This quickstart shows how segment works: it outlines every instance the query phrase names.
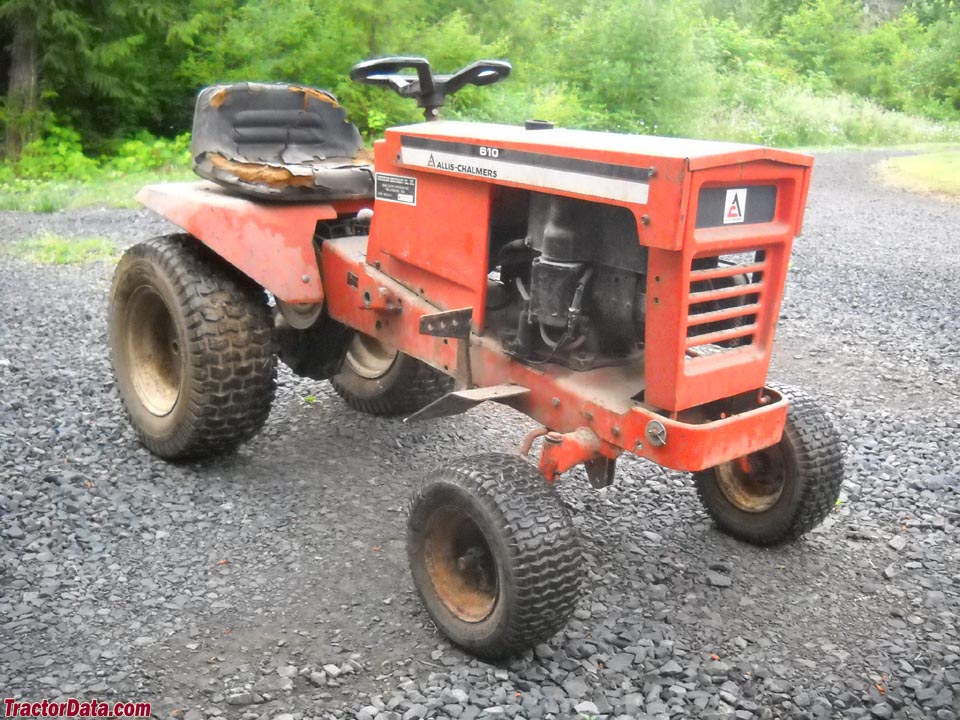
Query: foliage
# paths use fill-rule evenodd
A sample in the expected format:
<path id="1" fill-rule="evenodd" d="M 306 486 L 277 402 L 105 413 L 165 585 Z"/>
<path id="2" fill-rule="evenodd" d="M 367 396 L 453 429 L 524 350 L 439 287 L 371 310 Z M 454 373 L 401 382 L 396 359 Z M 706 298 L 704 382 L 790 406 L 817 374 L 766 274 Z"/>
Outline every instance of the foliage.
<path id="1" fill-rule="evenodd" d="M 952 17 L 956 17 L 960 12 L 960 2 L 957 0 L 913 0 L 908 7 L 909 12 L 915 15 L 922 24 L 929 25 L 942 21 L 947 21 Z"/>
<path id="2" fill-rule="evenodd" d="M 118 176 L 122 174 L 161 170 L 171 170 L 188 167 L 190 163 L 190 134 L 184 133 L 171 140 L 157 138 L 142 130 L 133 138 L 115 143 L 113 156 L 96 159 L 85 155 L 79 132 L 71 128 L 50 123 L 43 137 L 28 144 L 20 161 L 0 166 L 0 183 L 10 183 L 17 179 L 27 181 L 37 180 L 50 181 L 77 180 L 88 181 L 100 177 Z"/>
<path id="3" fill-rule="evenodd" d="M 859 61 L 855 54 L 855 42 L 861 25 L 863 13 L 861 0 L 813 0 L 800 6 L 795 13 L 784 18 L 778 39 L 788 61 L 799 72 L 809 75 L 819 74 L 836 79 L 839 85 Z"/>
<path id="4" fill-rule="evenodd" d="M 157 138 L 142 130 L 133 138 L 123 141 L 116 145 L 113 157 L 105 161 L 105 169 L 120 172 L 138 172 L 158 170 L 167 170 L 172 168 L 189 166 L 191 161 L 189 133 L 183 133 L 170 140 Z"/>
<path id="5" fill-rule="evenodd" d="M 94 158 L 84 154 L 80 136 L 75 130 L 50 124 L 44 137 L 29 144 L 19 162 L 0 164 L 0 209 L 45 212 L 101 204 L 122 207 L 134 207 L 133 196 L 143 185 L 165 179 L 188 179 L 192 177 L 190 169 L 189 134 L 182 134 L 171 141 L 154 137 L 144 131 L 133 138 L 115 143 L 114 155 Z"/>
<path id="6" fill-rule="evenodd" d="M 102 2 L 78 2 L 74 0 L 0 0 L 0 20 L 28 19 L 41 42 L 40 73 L 44 94 L 59 118 L 82 132 L 88 144 L 94 144 L 113 135 L 123 135 L 144 127 L 160 130 L 172 114 L 173 106 L 189 89 L 177 89 L 169 69 L 177 62 L 174 48 L 167 44 L 165 28 L 179 10 L 181 4 L 175 0 L 110 0 Z"/>
<path id="7" fill-rule="evenodd" d="M 436 19 L 422 12 L 427 3 L 395 0 L 250 0 L 225 21 L 210 15 L 207 22 L 218 22 L 218 32 L 201 44 L 194 41 L 194 34 L 207 31 L 194 20 L 175 28 L 176 36 L 190 45 L 187 59 L 180 68 L 181 75 L 193 87 L 221 81 L 260 80 L 300 82 L 331 89 L 349 111 L 351 118 L 367 135 L 376 134 L 389 125 L 414 122 L 423 118 L 413 103 L 377 89 L 352 83 L 347 76 L 350 66 L 371 55 L 409 55 L 413 47 L 440 69 L 456 69 L 476 59 L 503 55 L 507 48 L 501 43 L 484 41 L 472 28 L 467 16 L 456 10 Z M 451 99 L 453 108 L 483 104 L 487 100 L 482 94 L 466 91 Z M 226 0 L 194 0 L 204 6 L 213 2 L 223 4 Z"/>
<path id="8" fill-rule="evenodd" d="M 928 27 L 923 48 L 918 50 L 910 78 L 913 85 L 911 109 L 934 118 L 945 119 L 960 119 L 960 10 L 952 18 L 941 20 Z"/>
<path id="9" fill-rule="evenodd" d="M 23 155 L 14 167 L 14 174 L 18 177 L 30 180 L 51 180 L 63 178 L 89 180 L 99 168 L 98 162 L 84 155 L 79 133 L 71 128 L 54 125 L 48 128 L 46 136 L 28 144 L 24 149 Z"/>
<path id="10" fill-rule="evenodd" d="M 36 182 L 107 181 L 122 174 L 186 167 L 193 97 L 200 86 L 237 80 L 293 81 L 331 89 L 370 141 L 387 127 L 423 119 L 415 104 L 383 90 L 351 83 L 346 76 L 353 63 L 371 56 L 419 54 L 428 57 L 439 71 L 452 71 L 478 58 L 509 58 L 515 67 L 509 82 L 487 88 L 467 88 L 448 101 L 447 117 L 518 123 L 529 118 L 550 119 L 563 126 L 619 131 L 694 134 L 778 143 L 874 143 L 955 137 L 960 119 L 960 0 L 897 0 L 885 16 L 864 0 L 391 0 L 104 0 L 94 3 L 71 0 L 0 0 L 0 71 L 8 70 L 9 20 L 30 18 L 40 39 L 41 110 L 33 118 L 11 118 L 0 95 L 0 127 L 19 123 L 46 128 L 42 138 L 30 144 L 21 162 L 0 167 L 0 194 L 37 199 Z"/>
<path id="11" fill-rule="evenodd" d="M 909 68 L 915 64 L 918 50 L 921 46 L 925 31 L 913 13 L 908 11 L 895 19 L 877 26 L 870 31 L 855 37 L 853 50 L 858 62 L 851 63 L 842 84 L 856 94 L 874 99 L 886 107 L 899 110 L 912 109 L 911 85 L 907 78 Z"/>
<path id="12" fill-rule="evenodd" d="M 819 94 L 798 85 L 778 85 L 774 83 L 769 85 L 762 102 L 750 102 L 751 98 L 745 97 L 746 103 L 719 108 L 715 112 L 701 116 L 694 133 L 699 136 L 778 146 L 832 147 L 837 146 L 891 145 L 959 141 L 960 125 L 940 123 L 885 109 L 873 102 L 849 93 Z"/>
<path id="13" fill-rule="evenodd" d="M 48 233 L 34 238 L 20 240 L 7 244 L 0 245 L 0 249 L 9 254 L 34 263 L 64 265 L 77 265 L 100 261 L 113 261 L 117 255 L 117 250 L 113 242 L 100 237 L 78 238 L 66 238 Z"/>
<path id="14" fill-rule="evenodd" d="M 686 0 L 663 3 L 653 0 L 594 0 L 586 5 L 582 14 L 560 39 L 556 67 L 563 68 L 588 108 L 597 116 L 603 118 L 603 126 L 608 129 L 637 132 L 682 133 L 686 128 L 687 120 L 709 93 L 709 68 L 697 54 L 696 18 L 698 13 L 697 3 Z"/>

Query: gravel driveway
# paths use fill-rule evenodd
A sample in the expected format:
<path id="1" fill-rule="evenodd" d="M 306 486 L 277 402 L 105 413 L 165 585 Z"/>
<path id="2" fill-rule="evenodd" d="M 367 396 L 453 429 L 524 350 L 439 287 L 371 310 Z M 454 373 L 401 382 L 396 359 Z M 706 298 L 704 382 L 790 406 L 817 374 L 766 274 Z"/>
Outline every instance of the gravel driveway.
<path id="1" fill-rule="evenodd" d="M 102 263 L 80 268 L 38 266 L 0 255 L 0 694 L 26 700 L 67 697 L 150 701 L 155 718 L 289 720 L 332 718 L 407 720 L 424 717 L 923 718 L 954 720 L 960 715 L 960 363 L 960 205 L 888 189 L 877 183 L 872 167 L 883 154 L 837 153 L 818 156 L 804 234 L 796 246 L 772 376 L 815 392 L 830 407 L 846 438 L 847 480 L 839 509 L 813 534 L 784 549 L 756 549 L 716 532 L 700 509 L 689 477 L 631 459 L 621 461 L 618 485 L 596 492 L 576 473 L 560 482 L 583 537 L 588 566 L 585 597 L 567 631 L 506 665 L 488 665 L 463 654 L 440 638 L 414 596 L 403 545 L 404 501 L 416 477 L 447 459 L 486 450 L 513 452 L 531 423 L 506 409 L 485 407 L 458 418 L 410 425 L 358 415 L 327 386 L 282 374 L 278 398 L 265 432 L 231 459 L 168 466 L 140 448 L 121 413 L 105 350 L 105 307 L 112 267 Z M 144 211 L 86 210 L 44 215 L 0 213 L 0 243 L 48 231 L 70 236 L 106 235 L 122 247 L 167 229 Z"/>

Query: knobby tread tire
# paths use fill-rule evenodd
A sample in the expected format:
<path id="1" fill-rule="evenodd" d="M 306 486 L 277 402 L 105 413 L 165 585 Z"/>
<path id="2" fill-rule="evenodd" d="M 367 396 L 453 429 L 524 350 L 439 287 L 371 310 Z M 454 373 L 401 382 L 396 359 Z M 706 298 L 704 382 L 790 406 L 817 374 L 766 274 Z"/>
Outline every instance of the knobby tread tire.
<path id="1" fill-rule="evenodd" d="M 438 628 L 454 642 L 474 654 L 489 659 L 497 659 L 520 653 L 547 639 L 563 628 L 576 607 L 580 593 L 582 573 L 582 556 L 578 534 L 556 488 L 545 480 L 536 468 L 518 456 L 498 454 L 484 454 L 464 458 L 439 469 L 417 486 L 411 502 L 407 539 L 408 556 L 419 595 Z M 502 574 L 498 604 L 504 605 L 503 612 L 478 624 L 464 623 L 448 612 L 418 568 L 422 568 L 422 535 L 431 507 L 457 501 L 488 524 L 482 527 L 492 548 Z"/>
<path id="2" fill-rule="evenodd" d="M 834 509 L 844 477 L 842 440 L 839 432 L 818 401 L 805 392 L 791 386 L 769 383 L 770 387 L 788 398 L 790 402 L 782 443 L 783 453 L 790 452 L 795 463 L 797 490 L 790 503 L 783 506 L 779 503 L 761 516 L 775 512 L 779 521 L 772 527 L 761 528 L 759 523 L 744 522 L 744 513 L 731 512 L 732 506 L 719 490 L 712 470 L 695 473 L 694 478 L 699 498 L 707 512 L 721 530 L 732 536 L 756 545 L 769 546 L 791 541 L 801 536 L 815 527 Z"/>
<path id="3" fill-rule="evenodd" d="M 178 460 L 225 454 L 256 435 L 267 420 L 276 391 L 276 366 L 272 316 L 263 289 L 189 235 L 162 236 L 131 247 L 121 259 L 113 279 L 110 318 L 111 352 L 126 411 L 146 448 L 165 459 Z M 124 357 L 117 333 L 121 331 L 117 306 L 125 286 L 134 271 L 149 279 L 152 274 L 179 330 L 186 339 L 186 359 L 180 395 L 166 423 L 157 423 L 154 418 L 144 418 L 145 410 L 123 374 Z"/>
<path id="4" fill-rule="evenodd" d="M 342 362 L 339 371 L 330 379 L 335 391 L 352 409 L 368 414 L 387 417 L 413 414 L 453 390 L 453 379 L 419 360 L 401 352 L 385 375 L 375 380 L 362 377 L 353 372 L 346 362 Z"/>

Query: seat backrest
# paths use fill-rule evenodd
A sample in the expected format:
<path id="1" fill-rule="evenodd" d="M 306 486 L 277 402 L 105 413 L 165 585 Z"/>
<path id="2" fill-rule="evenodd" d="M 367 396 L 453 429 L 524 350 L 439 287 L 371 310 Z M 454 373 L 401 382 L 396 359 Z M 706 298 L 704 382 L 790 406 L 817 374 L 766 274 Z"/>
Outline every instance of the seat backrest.
<path id="1" fill-rule="evenodd" d="M 355 157 L 363 145 L 358 128 L 346 119 L 345 113 L 332 94 L 325 91 L 297 85 L 256 83 L 251 82 L 207 87 L 199 94 L 194 117 L 192 148 L 194 159 L 205 153 L 217 153 L 235 162 L 286 165 Z"/>
<path id="2" fill-rule="evenodd" d="M 335 200 L 372 197 L 374 191 L 373 172 L 366 159 L 359 157 L 362 146 L 360 134 L 332 95 L 325 91 L 297 85 L 252 83 L 208 87 L 199 94 L 195 113 L 192 143 L 193 167 L 198 175 L 219 184 L 231 192 L 254 198 L 286 202 L 326 202 Z"/>

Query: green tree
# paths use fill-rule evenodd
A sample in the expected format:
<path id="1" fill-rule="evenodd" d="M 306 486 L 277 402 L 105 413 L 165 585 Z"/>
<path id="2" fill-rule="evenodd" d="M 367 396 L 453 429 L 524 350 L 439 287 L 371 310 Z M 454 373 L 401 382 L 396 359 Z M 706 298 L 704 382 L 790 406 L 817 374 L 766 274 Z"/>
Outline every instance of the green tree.
<path id="1" fill-rule="evenodd" d="M 12 160 L 19 159 L 24 146 L 37 135 L 40 124 L 38 50 L 38 21 L 36 5 L 25 1 L 15 2 L 8 1 L 0 5 L 0 20 L 9 24 L 11 31 L 9 74 L 3 120 L 6 134 L 5 155 Z"/>
<path id="2" fill-rule="evenodd" d="M 252 0 L 241 6 L 214 33 L 210 31 L 216 16 L 210 14 L 205 23 L 191 20 L 175 26 L 171 36 L 188 47 L 179 73 L 191 88 L 226 81 L 258 80 L 299 82 L 333 90 L 350 113 L 353 120 L 365 130 L 380 130 L 385 123 L 412 122 L 420 116 L 413 103 L 381 90 L 349 82 L 348 73 L 352 64 L 373 56 L 419 54 L 429 58 L 437 71 L 450 71 L 481 57 L 498 57 L 503 49 L 500 44 L 484 42 L 465 14 L 455 11 L 437 19 L 428 12 L 427 3 L 419 0 Z M 466 90 L 454 100 L 454 108 L 463 108 L 482 99 Z M 229 0 L 194 0 L 208 5 Z"/>
<path id="3" fill-rule="evenodd" d="M 862 2 L 858 0 L 807 0 L 796 12 L 783 18 L 778 40 L 788 59 L 798 71 L 812 76 L 819 74 L 828 78 L 840 80 L 848 75 L 858 63 L 855 40 L 862 29 Z"/>
<path id="4" fill-rule="evenodd" d="M 912 109 L 938 119 L 960 119 L 960 12 L 939 21 L 928 27 L 921 48 L 917 53 L 915 60 L 907 70 L 912 92 Z"/>
<path id="5" fill-rule="evenodd" d="M 941 21 L 948 21 L 952 18 L 960 14 L 960 1 L 956 0 L 915 0 L 907 7 L 908 11 L 915 15 L 920 23 L 924 25 L 932 25 Z"/>
<path id="6" fill-rule="evenodd" d="M 584 103 L 594 112 L 606 118 L 605 127 L 624 131 L 680 133 L 686 129 L 690 116 L 699 109 L 710 92 L 712 71 L 698 50 L 698 5 L 687 0 L 664 3 L 653 0 L 593 0 L 558 39 L 554 81 L 568 80 L 579 91 Z"/>
<path id="7" fill-rule="evenodd" d="M 0 19 L 13 26 L 5 113 L 8 157 L 17 158 L 25 144 L 39 133 L 43 110 L 53 111 L 58 117 L 101 137 L 135 129 L 153 121 L 157 123 L 170 100 L 169 92 L 177 92 L 169 81 L 176 60 L 166 45 L 166 27 L 180 6 L 175 0 L 106 0 L 98 3 L 81 0 L 0 0 Z"/>
<path id="8" fill-rule="evenodd" d="M 773 37 L 782 30 L 784 19 L 799 11 L 806 0 L 754 0 L 755 10 L 751 24 L 768 37 Z"/>
<path id="9" fill-rule="evenodd" d="M 907 109 L 911 103 L 911 84 L 907 70 L 915 65 L 918 51 L 926 42 L 926 31 L 911 10 L 906 10 L 900 16 L 878 25 L 869 31 L 856 37 L 853 42 L 853 51 L 857 61 L 852 63 L 848 74 L 839 80 L 843 86 L 865 97 L 873 98 L 887 108 L 899 110 Z"/>

